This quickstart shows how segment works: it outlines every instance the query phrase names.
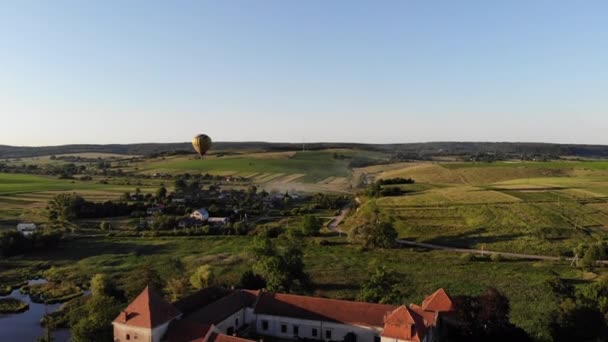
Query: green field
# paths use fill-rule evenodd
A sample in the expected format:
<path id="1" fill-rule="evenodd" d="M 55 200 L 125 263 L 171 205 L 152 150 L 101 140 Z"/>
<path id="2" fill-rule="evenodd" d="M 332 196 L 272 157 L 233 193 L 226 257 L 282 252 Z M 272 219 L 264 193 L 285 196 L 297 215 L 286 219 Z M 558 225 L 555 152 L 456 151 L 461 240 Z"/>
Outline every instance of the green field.
<path id="1" fill-rule="evenodd" d="M 338 238 L 329 238 L 333 245 L 321 246 L 313 239 L 308 239 L 304 248 L 306 269 L 310 274 L 315 285 L 315 295 L 349 299 L 355 299 L 360 286 L 379 265 L 383 265 L 402 279 L 399 285 L 405 295 L 403 303 L 420 302 L 424 296 L 442 286 L 454 295 L 478 295 L 491 285 L 508 295 L 511 301 L 512 321 L 530 332 L 535 332 L 535 322 L 553 305 L 544 282 L 556 272 L 563 277 L 580 283 L 582 275 L 578 270 L 559 263 L 537 263 L 521 261 L 508 261 L 497 263 L 488 261 L 462 262 L 455 254 L 443 252 L 423 252 L 406 249 L 394 250 L 377 250 L 364 252 Z M 76 284 L 86 283 L 92 274 L 103 272 L 112 275 L 120 284 L 131 271 L 147 263 L 152 263 L 164 279 L 176 276 L 174 265 L 176 259 L 182 261 L 190 273 L 200 264 L 211 264 L 218 276 L 218 284 L 235 285 L 241 274 L 249 268 L 251 261 L 246 251 L 251 239 L 247 237 L 177 237 L 173 238 L 94 238 L 66 241 L 60 250 L 1 262 L 0 285 L 22 281 L 28 269 L 37 272 L 44 265 L 54 265 L 53 274 Z"/>
<path id="2" fill-rule="evenodd" d="M 403 164 L 400 168 L 388 167 L 384 170 L 379 167 L 368 168 L 379 178 L 410 177 L 416 180 L 418 188 L 402 196 L 373 199 L 383 211 L 393 218 L 401 238 L 456 246 L 483 248 L 490 250 L 555 255 L 571 255 L 572 249 L 582 242 L 590 242 L 608 237 L 608 162 L 559 162 L 491 163 L 415 163 Z"/>
<path id="3" fill-rule="evenodd" d="M 0 173 L 0 195 L 4 195 L 20 193 L 26 193 L 46 191 L 74 190 L 85 189 L 96 189 L 103 188 L 104 185 L 91 182 L 79 182 L 68 180 L 62 180 L 55 178 L 23 174 L 14 174 Z"/>
<path id="4" fill-rule="evenodd" d="M 486 163 L 481 162 L 475 163 L 470 162 L 464 163 L 444 163 L 440 165 L 449 169 L 474 168 L 494 168 L 498 167 L 515 168 L 526 168 L 549 169 L 578 169 L 597 170 L 608 171 L 608 161 L 557 161 L 537 162 L 527 161 L 523 162 L 517 161 L 506 161 L 502 162 Z"/>
<path id="5" fill-rule="evenodd" d="M 313 191 L 330 191 L 339 189 L 353 193 L 364 189 L 350 189 L 354 179 L 364 175 L 376 178 L 412 177 L 416 184 L 398 185 L 404 192 L 403 196 L 368 198 L 359 193 L 365 207 L 374 201 L 383 213 L 392 218 L 400 238 L 454 246 L 483 248 L 489 250 L 560 256 L 568 256 L 579 243 L 608 239 L 608 162 L 559 161 L 554 163 L 444 163 L 422 162 L 381 165 L 351 169 L 349 164 L 360 151 L 328 150 L 329 151 L 253 153 L 198 159 L 183 156 L 138 160 L 123 169 L 136 175 L 162 173 L 206 173 L 247 177 L 262 188 L 273 187 Z M 493 285 L 511 299 L 512 321 L 534 335 L 540 333 L 538 323 L 555 305 L 544 282 L 556 274 L 580 287 L 598 275 L 581 271 L 565 262 L 533 262 L 518 260 L 499 262 L 482 261 L 466 262 L 451 252 L 402 249 L 365 251 L 337 237 L 307 238 L 304 261 L 315 285 L 315 295 L 349 299 L 355 298 L 361 285 L 380 264 L 403 279 L 400 286 L 405 294 L 404 303 L 420 302 L 423 296 L 443 286 L 453 295 L 476 295 Z M 54 275 L 74 285 L 85 285 L 94 273 L 109 273 L 119 283 L 125 283 L 130 272 L 146 264 L 153 264 L 165 280 L 175 276 L 175 261 L 182 261 L 189 273 L 202 264 L 213 264 L 220 285 L 235 285 L 252 262 L 246 251 L 252 237 L 215 236 L 203 237 L 156 237 L 122 238 L 110 237 L 66 238 L 57 250 L 0 260 L 0 288 L 17 284 L 53 266 Z M 139 187 L 145 192 L 155 191 L 162 182 L 173 182 L 156 178 L 111 178 L 109 184 L 100 184 L 101 177 L 85 182 L 30 175 L 0 174 L 0 228 L 13 227 L 19 221 L 45 222 L 47 201 L 62 191 L 77 192 L 89 200 L 100 201 L 118 198 L 123 192 Z M 77 222 L 86 231 L 98 229 L 98 220 Z M 365 151 L 363 158 L 380 160 L 386 155 Z M 346 230 L 357 221 L 357 211 L 341 226 Z M 320 246 L 319 239 L 328 239 L 330 245 Z"/>
<path id="6" fill-rule="evenodd" d="M 334 152 L 346 155 L 356 155 L 362 158 L 381 158 L 381 154 L 367 152 L 357 153 L 357 151 L 307 151 L 305 152 L 266 153 L 255 153 L 236 156 L 214 157 L 207 157 L 203 160 L 190 157 L 167 158 L 166 160 L 145 162 L 137 166 L 139 171 L 148 173 L 159 172 L 199 172 L 228 175 L 236 175 L 255 178 L 261 182 L 276 181 L 295 175 L 302 175 L 290 180 L 295 181 L 312 183 L 321 182 L 331 177 L 347 177 L 351 174 L 348 165 L 350 160 L 334 158 Z"/>
<path id="7" fill-rule="evenodd" d="M 102 184 L 96 181 L 64 180 L 52 177 L 24 174 L 0 173 L 0 228 L 13 228 L 19 221 L 27 221 L 42 222 L 46 220 L 45 207 L 50 199 L 61 192 L 75 192 L 92 201 L 116 200 L 124 191 L 132 191 L 139 186 L 143 192 L 156 191 L 159 181 L 148 180 L 140 185 L 126 185 L 120 180 L 113 180 L 122 184 Z"/>

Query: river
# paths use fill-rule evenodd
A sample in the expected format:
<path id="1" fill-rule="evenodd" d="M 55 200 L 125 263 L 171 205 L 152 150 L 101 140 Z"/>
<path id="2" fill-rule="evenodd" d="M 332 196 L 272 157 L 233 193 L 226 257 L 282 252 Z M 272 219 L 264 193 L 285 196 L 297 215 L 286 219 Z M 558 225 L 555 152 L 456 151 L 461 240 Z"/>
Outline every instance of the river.
<path id="1" fill-rule="evenodd" d="M 32 302 L 29 296 L 21 293 L 19 289 L 16 289 L 7 296 L 2 296 L 1 298 L 15 298 L 23 301 L 29 304 L 29 310 L 22 313 L 12 314 L 0 314 L 0 342 L 34 342 L 37 338 L 42 337 L 45 333 L 45 329 L 40 325 L 40 321 L 45 314 L 53 312 L 59 309 L 62 304 L 57 304 L 45 305 Z M 68 342 L 70 338 L 69 330 L 65 329 L 60 329 L 53 332 L 54 342 Z M 42 279 L 28 281 L 28 285 L 41 284 L 47 282 Z"/>

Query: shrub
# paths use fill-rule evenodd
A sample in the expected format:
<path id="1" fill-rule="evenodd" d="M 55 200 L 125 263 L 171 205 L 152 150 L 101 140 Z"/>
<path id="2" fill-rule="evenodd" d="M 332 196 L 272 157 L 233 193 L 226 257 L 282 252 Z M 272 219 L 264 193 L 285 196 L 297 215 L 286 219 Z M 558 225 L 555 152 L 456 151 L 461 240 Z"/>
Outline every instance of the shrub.
<path id="1" fill-rule="evenodd" d="M 493 262 L 500 262 L 504 260 L 503 256 L 499 253 L 495 253 L 491 255 L 490 258 Z"/>
<path id="2" fill-rule="evenodd" d="M 475 256 L 473 254 L 469 253 L 465 253 L 461 255 L 460 258 L 461 261 L 468 262 L 475 261 Z"/>

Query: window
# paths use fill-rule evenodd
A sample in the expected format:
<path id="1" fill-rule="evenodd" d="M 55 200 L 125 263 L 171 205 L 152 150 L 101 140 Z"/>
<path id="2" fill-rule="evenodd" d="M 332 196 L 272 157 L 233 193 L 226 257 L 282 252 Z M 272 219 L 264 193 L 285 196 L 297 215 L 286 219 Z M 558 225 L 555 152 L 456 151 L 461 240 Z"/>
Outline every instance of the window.
<path id="1" fill-rule="evenodd" d="M 226 334 L 230 336 L 234 334 L 234 327 L 230 327 L 227 329 L 227 333 Z"/>
<path id="2" fill-rule="evenodd" d="M 268 330 L 269 325 L 268 321 L 264 320 L 262 322 L 262 329 L 264 330 Z"/>
<path id="3" fill-rule="evenodd" d="M 239 324 L 239 320 L 237 317 L 235 321 L 235 326 L 237 326 L 238 328 Z"/>
<path id="4" fill-rule="evenodd" d="M 318 330 L 316 328 L 312 328 L 312 335 L 313 337 L 317 337 L 318 333 Z"/>
<path id="5" fill-rule="evenodd" d="M 285 324 L 281 324 L 281 333 L 287 333 L 287 325 Z"/>
<path id="6" fill-rule="evenodd" d="M 126 340 L 130 340 L 130 334 L 126 334 Z"/>
<path id="7" fill-rule="evenodd" d="M 331 340 L 332 336 L 332 334 L 331 330 L 326 330 L 325 333 L 325 338 L 329 340 Z"/>
<path id="8" fill-rule="evenodd" d="M 374 336 L 374 342 L 381 342 L 381 340 L 380 336 Z"/>
<path id="9" fill-rule="evenodd" d="M 299 336 L 299 326 L 295 325 L 293 327 L 293 332 L 294 336 Z"/>

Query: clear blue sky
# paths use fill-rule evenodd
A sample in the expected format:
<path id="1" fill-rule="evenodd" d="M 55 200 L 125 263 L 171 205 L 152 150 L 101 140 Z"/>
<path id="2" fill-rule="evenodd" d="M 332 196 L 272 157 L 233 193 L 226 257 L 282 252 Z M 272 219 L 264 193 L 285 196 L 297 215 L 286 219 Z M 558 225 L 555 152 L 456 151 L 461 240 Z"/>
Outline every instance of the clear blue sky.
<path id="1" fill-rule="evenodd" d="M 41 1 L 13 0 L 0 3 L 0 144 L 31 145 L 82 143 L 183 142 L 198 132 L 207 133 L 217 141 L 360 141 L 364 142 L 473 141 L 533 141 L 608 144 L 608 1 L 546 1 L 524 0 L 496 1 L 331 1 L 248 0 L 188 1 Z"/>

